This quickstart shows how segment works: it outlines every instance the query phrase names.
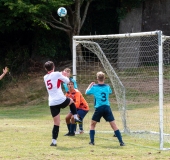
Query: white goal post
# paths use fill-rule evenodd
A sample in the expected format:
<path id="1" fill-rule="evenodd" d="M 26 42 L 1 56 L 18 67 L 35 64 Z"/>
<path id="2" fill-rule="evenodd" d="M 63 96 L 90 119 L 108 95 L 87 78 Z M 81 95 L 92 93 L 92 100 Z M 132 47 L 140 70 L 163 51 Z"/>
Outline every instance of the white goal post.
<path id="1" fill-rule="evenodd" d="M 114 91 L 114 96 L 111 101 L 111 104 L 117 104 L 121 119 L 122 122 L 121 129 L 123 133 L 143 138 L 159 141 L 161 151 L 164 150 L 170 149 L 170 37 L 162 35 L 162 31 L 154 31 L 150 32 L 130 33 L 125 34 L 103 35 L 75 36 L 73 38 L 73 76 L 78 82 L 80 91 L 84 92 L 90 82 L 94 81 L 97 71 L 104 71 L 107 76 L 107 81 L 112 87 Z"/>

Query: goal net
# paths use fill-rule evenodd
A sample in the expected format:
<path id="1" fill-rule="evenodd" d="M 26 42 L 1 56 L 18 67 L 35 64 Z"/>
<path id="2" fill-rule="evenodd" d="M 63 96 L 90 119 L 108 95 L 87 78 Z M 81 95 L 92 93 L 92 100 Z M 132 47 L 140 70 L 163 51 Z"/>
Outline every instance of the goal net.
<path id="1" fill-rule="evenodd" d="M 105 83 L 109 83 L 115 93 L 110 97 L 111 105 L 116 121 L 120 130 L 126 134 L 135 136 L 141 138 L 145 138 L 159 142 L 161 150 L 168 149 L 170 148 L 170 37 L 162 35 L 162 31 L 155 31 L 151 32 L 146 32 L 126 34 L 83 36 L 73 36 L 73 75 L 79 85 L 79 89 L 83 94 L 88 86 L 92 81 L 96 81 L 96 72 L 103 71 L 107 74 Z M 93 100 L 91 96 L 86 96 L 87 102 L 93 106 Z M 104 126 L 104 131 L 111 130 L 108 125 L 107 129 Z"/>

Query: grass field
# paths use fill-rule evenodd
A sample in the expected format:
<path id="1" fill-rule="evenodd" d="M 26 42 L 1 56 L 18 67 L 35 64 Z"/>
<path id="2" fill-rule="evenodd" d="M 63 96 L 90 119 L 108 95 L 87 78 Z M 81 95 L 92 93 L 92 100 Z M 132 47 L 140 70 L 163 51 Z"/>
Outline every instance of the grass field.
<path id="1" fill-rule="evenodd" d="M 64 135 L 67 131 L 67 126 L 66 128 L 64 117 L 68 113 L 69 109 L 65 109 L 61 111 L 61 120 L 60 133 L 58 139 L 58 147 L 50 147 L 51 139 L 51 131 L 53 123 L 47 103 L 43 104 L 35 105 L 28 105 L 7 107 L 0 107 L 0 159 L 3 160 L 55 160 L 53 159 L 62 160 L 104 160 L 102 159 L 109 160 L 133 159 L 136 160 L 159 160 L 161 159 L 170 160 L 170 156 L 169 151 L 159 151 L 159 144 L 153 141 L 143 140 L 145 139 L 140 139 L 123 134 L 123 139 L 126 144 L 124 147 L 120 147 L 117 138 L 113 137 L 113 133 L 96 132 L 95 146 L 89 146 L 89 135 L 88 133 L 91 114 L 92 116 L 93 109 L 90 111 L 84 121 L 85 127 L 85 133 L 74 137 L 65 137 Z M 110 128 L 109 124 L 108 124 L 103 121 L 97 126 L 96 131 L 98 131 Z"/>

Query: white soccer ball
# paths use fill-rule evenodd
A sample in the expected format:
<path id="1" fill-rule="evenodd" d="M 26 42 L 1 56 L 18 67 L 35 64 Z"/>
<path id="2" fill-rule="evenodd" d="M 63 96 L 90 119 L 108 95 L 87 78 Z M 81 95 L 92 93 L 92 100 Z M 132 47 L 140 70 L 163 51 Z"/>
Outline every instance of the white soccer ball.
<path id="1" fill-rule="evenodd" d="M 57 11 L 57 14 L 61 17 L 62 17 L 66 16 L 67 12 L 67 11 L 64 7 L 60 7 Z"/>

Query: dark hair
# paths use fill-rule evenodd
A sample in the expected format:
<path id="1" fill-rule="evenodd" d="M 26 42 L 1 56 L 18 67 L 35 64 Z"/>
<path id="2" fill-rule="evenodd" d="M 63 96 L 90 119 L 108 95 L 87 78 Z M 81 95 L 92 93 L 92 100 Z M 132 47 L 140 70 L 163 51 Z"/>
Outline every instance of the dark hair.
<path id="1" fill-rule="evenodd" d="M 69 78 L 70 82 L 72 82 L 74 84 L 73 78 Z"/>
<path id="2" fill-rule="evenodd" d="M 53 70 L 54 66 L 54 63 L 52 61 L 48 61 L 44 64 L 44 68 L 48 71 L 49 71 Z"/>

